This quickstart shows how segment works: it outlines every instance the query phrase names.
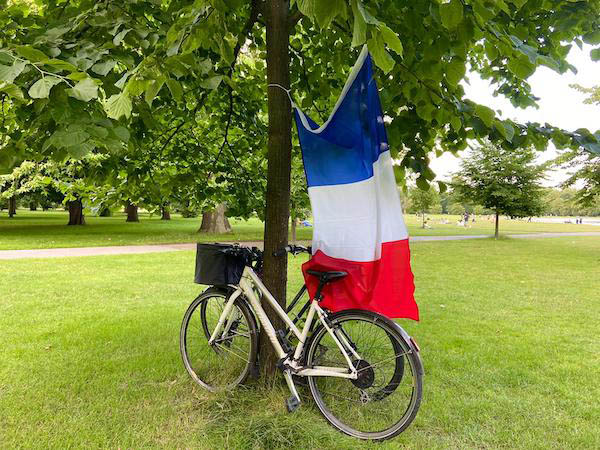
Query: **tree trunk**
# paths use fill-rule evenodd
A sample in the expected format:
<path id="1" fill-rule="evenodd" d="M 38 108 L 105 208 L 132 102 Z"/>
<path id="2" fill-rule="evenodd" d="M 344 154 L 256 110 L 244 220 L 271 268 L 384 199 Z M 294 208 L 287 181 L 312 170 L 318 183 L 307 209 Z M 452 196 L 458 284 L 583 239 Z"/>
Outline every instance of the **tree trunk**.
<path id="1" fill-rule="evenodd" d="M 499 235 L 499 213 L 500 212 L 496 211 L 495 216 L 495 239 L 498 239 Z"/>
<path id="2" fill-rule="evenodd" d="M 232 232 L 231 226 L 225 214 L 227 208 L 224 203 L 221 203 L 216 206 L 214 210 L 206 211 L 202 213 L 202 222 L 198 232 L 207 233 L 215 233 L 219 234 Z"/>
<path id="3" fill-rule="evenodd" d="M 29 205 L 30 211 L 37 211 L 37 203 L 35 201 L 31 201 Z"/>
<path id="4" fill-rule="evenodd" d="M 269 290 L 284 308 L 286 300 L 287 264 L 287 257 L 274 257 L 273 252 L 287 245 L 290 207 L 291 139 L 291 107 L 287 94 L 280 88 L 272 86 L 267 88 L 268 96 L 268 159 L 264 243 L 264 258 L 263 281 Z M 267 72 L 267 83 L 289 88 L 289 3 L 284 0 L 269 0 L 262 6 L 266 22 Z M 277 358 L 265 333 L 260 334 L 260 361 L 263 374 L 271 376 L 275 373 Z M 275 328 L 282 328 L 282 322 L 266 304 L 265 309 Z"/>
<path id="5" fill-rule="evenodd" d="M 133 204 L 132 203 L 128 201 L 126 208 L 127 213 L 127 217 L 126 222 L 139 222 L 138 211 L 138 206 Z"/>
<path id="6" fill-rule="evenodd" d="M 110 208 L 106 207 L 103 207 L 100 211 L 99 216 L 102 217 L 110 217 L 112 214 Z"/>
<path id="7" fill-rule="evenodd" d="M 425 229 L 425 213 L 426 212 L 422 211 L 422 228 Z"/>
<path id="8" fill-rule="evenodd" d="M 170 211 L 168 207 L 169 206 L 163 206 L 161 209 L 161 220 L 171 220 Z"/>
<path id="9" fill-rule="evenodd" d="M 81 199 L 76 200 L 68 202 L 69 218 L 68 225 L 85 225 L 85 220 L 83 212 L 83 207 Z"/>
<path id="10" fill-rule="evenodd" d="M 15 214 L 16 216 L 16 198 L 17 197 L 13 196 L 9 198 L 8 203 L 8 210 L 9 218 L 12 218 Z"/>

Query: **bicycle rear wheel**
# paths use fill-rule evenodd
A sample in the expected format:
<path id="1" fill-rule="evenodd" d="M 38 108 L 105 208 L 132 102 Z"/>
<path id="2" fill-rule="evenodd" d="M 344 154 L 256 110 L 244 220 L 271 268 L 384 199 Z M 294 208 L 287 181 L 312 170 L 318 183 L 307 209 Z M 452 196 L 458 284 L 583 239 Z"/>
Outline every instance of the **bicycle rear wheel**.
<path id="1" fill-rule="evenodd" d="M 389 439 L 405 430 L 416 416 L 422 396 L 422 365 L 416 350 L 389 319 L 372 312 L 355 310 L 338 313 L 330 317 L 331 326 L 335 333 L 343 335 L 354 347 L 360 358 L 352 357 L 353 366 L 358 370 L 358 379 L 352 380 L 336 377 L 308 377 L 309 387 L 318 407 L 327 420 L 340 431 L 359 439 L 380 440 Z M 347 367 L 346 360 L 331 336 L 324 327 L 319 327 L 311 338 L 306 355 L 306 367 L 322 366 L 337 367 Z"/>
<path id="2" fill-rule="evenodd" d="M 203 387 L 211 391 L 217 391 L 231 389 L 246 380 L 256 360 L 258 345 L 258 332 L 255 318 L 243 300 L 237 299 L 229 316 L 231 321 L 227 327 L 227 331 L 216 339 L 212 346 L 208 342 L 217 324 L 229 297 L 229 292 L 223 289 L 213 287 L 207 290 L 192 302 L 185 315 L 182 324 L 180 334 L 180 349 L 184 365 L 193 380 Z"/>

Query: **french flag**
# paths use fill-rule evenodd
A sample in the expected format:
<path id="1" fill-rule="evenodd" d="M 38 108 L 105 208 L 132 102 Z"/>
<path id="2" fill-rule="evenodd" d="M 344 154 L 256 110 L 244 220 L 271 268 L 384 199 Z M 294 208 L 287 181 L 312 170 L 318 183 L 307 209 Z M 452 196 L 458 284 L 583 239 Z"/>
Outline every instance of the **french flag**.
<path id="1" fill-rule="evenodd" d="M 391 318 L 407 318 L 418 320 L 418 308 L 414 299 L 414 283 L 411 269 L 408 237 L 394 175 L 382 110 L 369 53 L 365 45 L 328 120 L 321 127 L 295 107 L 295 115 L 314 220 L 313 257 L 303 265 L 304 277 L 310 294 L 314 297 L 318 283 L 316 277 L 307 274 L 305 270 L 342 270 L 348 273 L 347 277 L 330 283 L 324 288 L 322 306 L 334 312 L 347 309 L 362 309 L 374 311 Z"/>

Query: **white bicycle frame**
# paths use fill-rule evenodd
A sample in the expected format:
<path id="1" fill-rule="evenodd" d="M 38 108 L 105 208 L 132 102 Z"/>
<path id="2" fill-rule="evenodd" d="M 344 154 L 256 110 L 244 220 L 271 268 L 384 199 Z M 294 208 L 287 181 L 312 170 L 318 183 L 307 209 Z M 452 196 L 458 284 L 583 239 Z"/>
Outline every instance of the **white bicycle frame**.
<path id="1" fill-rule="evenodd" d="M 265 286 L 251 267 L 245 266 L 239 285 L 231 285 L 236 289 L 227 301 L 218 322 L 209 339 L 209 345 L 219 339 L 225 339 L 235 318 L 231 317 L 235 300 L 243 293 L 249 301 L 252 308 L 275 350 L 278 357 L 283 361 L 284 375 L 292 393 L 299 400 L 291 375 L 304 376 L 325 376 L 352 379 L 357 379 L 358 373 L 352 362 L 352 356 L 356 361 L 361 359 L 342 333 L 336 334 L 327 323 L 324 312 L 317 301 L 312 300 L 303 329 L 299 330 L 284 310 Z M 338 367 L 316 366 L 310 368 L 302 367 L 298 362 L 302 354 L 315 314 L 335 342 L 346 361 L 348 367 Z M 263 308 L 254 289 L 258 290 L 299 341 L 292 354 L 288 355 L 283 349 L 276 335 L 276 331 Z"/>

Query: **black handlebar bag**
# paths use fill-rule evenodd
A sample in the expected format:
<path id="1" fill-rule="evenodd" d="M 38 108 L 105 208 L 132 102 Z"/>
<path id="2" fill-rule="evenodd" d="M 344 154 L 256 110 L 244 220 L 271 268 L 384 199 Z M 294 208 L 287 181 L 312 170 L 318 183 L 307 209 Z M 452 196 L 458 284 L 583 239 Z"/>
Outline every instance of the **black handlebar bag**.
<path id="1" fill-rule="evenodd" d="M 225 286 L 229 284 L 238 284 L 241 278 L 245 265 L 243 259 L 237 256 L 223 252 L 233 247 L 227 244 L 216 244 L 197 244 L 196 262 L 195 269 L 195 283 L 207 285 L 212 285 Z"/>

